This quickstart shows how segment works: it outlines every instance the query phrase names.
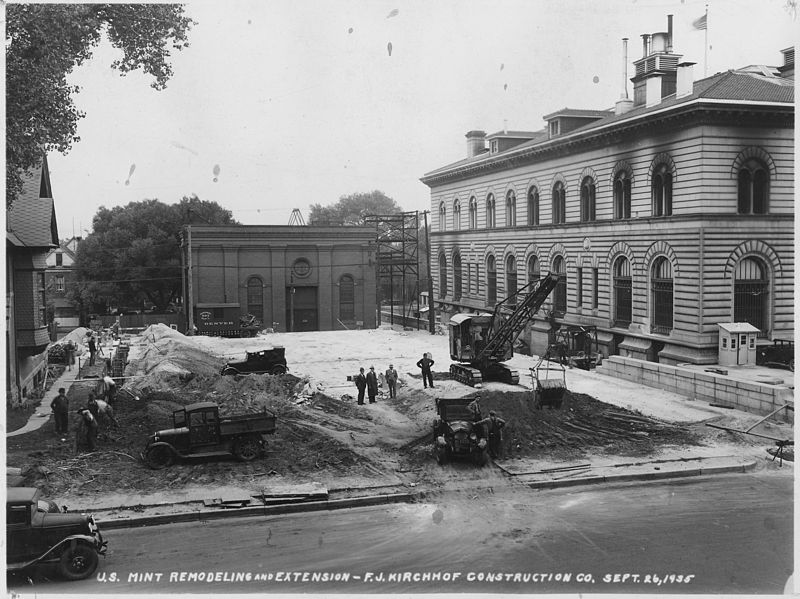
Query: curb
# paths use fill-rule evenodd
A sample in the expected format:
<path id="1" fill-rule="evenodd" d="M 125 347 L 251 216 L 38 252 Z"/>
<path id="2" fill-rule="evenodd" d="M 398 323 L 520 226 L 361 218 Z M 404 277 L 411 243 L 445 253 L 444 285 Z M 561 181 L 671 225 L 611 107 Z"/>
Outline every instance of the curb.
<path id="1" fill-rule="evenodd" d="M 590 476 L 581 478 L 566 480 L 538 481 L 524 484 L 533 489 L 550 489 L 554 488 L 605 483 L 638 481 L 661 480 L 676 478 L 685 478 L 697 476 L 736 472 L 744 473 L 756 468 L 756 460 L 741 464 L 684 470 L 649 472 L 634 474 L 625 474 L 598 476 Z"/>
<path id="2" fill-rule="evenodd" d="M 400 493 L 308 502 L 266 506 L 254 506 L 242 508 L 207 510 L 170 514 L 103 520 L 96 520 L 103 530 L 109 530 L 228 518 L 278 515 L 341 509 L 410 502 L 426 499 L 435 492 L 428 490 L 421 490 L 413 493 Z M 756 460 L 743 464 L 695 469 L 584 477 L 576 479 L 531 482 L 522 484 L 533 489 L 548 489 L 604 483 L 661 480 L 673 478 L 683 478 L 724 473 L 737 472 L 743 473 L 756 468 Z"/>
<path id="3" fill-rule="evenodd" d="M 178 513 L 140 517 L 105 520 L 98 519 L 97 523 L 104 530 L 150 526 L 205 520 L 220 519 L 230 517 L 242 517 L 272 515 L 342 509 L 386 504 L 410 502 L 415 499 L 416 494 L 400 493 L 399 494 L 368 496 L 334 500 L 316 501 L 304 503 L 276 505 L 270 506 L 256 506 L 241 508 Z"/>

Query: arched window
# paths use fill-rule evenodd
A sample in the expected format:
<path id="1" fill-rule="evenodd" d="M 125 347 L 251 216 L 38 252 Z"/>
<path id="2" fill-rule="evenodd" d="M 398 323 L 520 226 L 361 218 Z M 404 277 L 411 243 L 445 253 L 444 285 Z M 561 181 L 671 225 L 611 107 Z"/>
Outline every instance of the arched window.
<path id="1" fill-rule="evenodd" d="M 496 262 L 494 256 L 490 255 L 487 259 L 486 265 L 487 275 L 487 302 L 489 305 L 493 305 L 497 303 L 497 279 Z"/>
<path id="2" fill-rule="evenodd" d="M 760 336 L 767 336 L 769 329 L 769 281 L 767 268 L 761 260 L 753 257 L 747 257 L 738 264 L 735 271 L 734 292 L 734 322 L 747 322 L 761 330 Z"/>
<path id="3" fill-rule="evenodd" d="M 494 195 L 490 193 L 487 197 L 486 202 L 486 228 L 494 228 L 496 225 L 496 211 L 495 200 Z"/>
<path id="4" fill-rule="evenodd" d="M 672 268 L 668 258 L 661 256 L 654 260 L 651 270 L 651 289 L 652 317 L 651 332 L 669 334 L 673 327 L 673 287 Z"/>
<path id="5" fill-rule="evenodd" d="M 453 299 L 457 301 L 461 299 L 462 293 L 462 261 L 459 253 L 456 253 L 453 258 L 454 280 Z"/>
<path id="6" fill-rule="evenodd" d="M 652 212 L 653 216 L 668 216 L 672 214 L 672 193 L 673 175 L 669 166 L 665 162 L 656 167 L 653 173 L 651 183 L 652 207 Z"/>
<path id="7" fill-rule="evenodd" d="M 248 278 L 247 283 L 247 311 L 261 321 L 264 322 L 263 297 L 263 283 L 260 277 L 254 276 Z"/>
<path id="8" fill-rule="evenodd" d="M 448 279 L 446 255 L 440 253 L 439 260 L 439 297 L 444 299 L 447 294 L 448 290 L 447 285 Z"/>
<path id="9" fill-rule="evenodd" d="M 632 287 L 631 266 L 629 261 L 625 256 L 620 256 L 615 260 L 612 271 L 613 275 L 614 303 L 614 326 L 621 327 L 627 327 L 632 322 Z"/>
<path id="10" fill-rule="evenodd" d="M 763 164 L 758 160 L 751 158 L 744 163 L 738 172 L 738 214 L 766 214 L 768 210 L 769 184 L 768 172 Z"/>
<path id="11" fill-rule="evenodd" d="M 506 290 L 505 295 L 508 297 L 515 293 L 516 293 L 518 285 L 517 278 L 517 269 L 516 260 L 513 255 L 508 255 L 505 263 L 506 277 Z"/>
<path id="12" fill-rule="evenodd" d="M 441 202 L 439 208 L 439 227 L 440 231 L 446 231 L 446 207 L 444 202 Z"/>
<path id="13" fill-rule="evenodd" d="M 554 184 L 552 192 L 552 220 L 553 224 L 561 224 L 566 222 L 565 213 L 565 190 L 563 182 L 559 181 Z"/>
<path id="14" fill-rule="evenodd" d="M 540 267 L 538 258 L 534 255 L 531 255 L 528 260 L 527 267 L 527 280 L 528 284 L 538 281 L 541 277 L 540 272 Z"/>
<path id="15" fill-rule="evenodd" d="M 527 203 L 527 225 L 540 225 L 539 216 L 539 194 L 537 186 L 533 186 L 528 190 Z"/>
<path id="16" fill-rule="evenodd" d="M 614 219 L 627 219 L 631 217 L 631 174 L 624 170 L 620 170 L 615 176 L 614 181 Z"/>
<path id="17" fill-rule="evenodd" d="M 469 205 L 468 209 L 469 211 L 469 229 L 477 229 L 477 201 L 475 197 L 471 197 L 469 201 Z"/>
<path id="18" fill-rule="evenodd" d="M 553 292 L 553 307 L 554 311 L 563 314 L 567 313 L 567 286 L 566 267 L 564 257 L 559 255 L 554 258 L 552 264 L 552 269 L 553 273 L 560 274 L 561 276 Z"/>
<path id="19" fill-rule="evenodd" d="M 343 275 L 339 281 L 339 318 L 342 322 L 355 321 L 355 285 L 353 277 L 349 275 Z"/>
<path id="20" fill-rule="evenodd" d="M 594 221 L 596 217 L 596 196 L 595 183 L 592 178 L 587 176 L 583 180 L 581 184 L 580 199 L 581 197 L 581 221 L 583 222 Z"/>
<path id="21" fill-rule="evenodd" d="M 456 199 L 453 205 L 453 230 L 457 231 L 460 230 L 461 221 L 461 217 L 460 200 Z"/>
<path id="22" fill-rule="evenodd" d="M 516 226 L 516 196 L 514 190 L 508 190 L 506 198 L 506 226 L 511 227 Z"/>

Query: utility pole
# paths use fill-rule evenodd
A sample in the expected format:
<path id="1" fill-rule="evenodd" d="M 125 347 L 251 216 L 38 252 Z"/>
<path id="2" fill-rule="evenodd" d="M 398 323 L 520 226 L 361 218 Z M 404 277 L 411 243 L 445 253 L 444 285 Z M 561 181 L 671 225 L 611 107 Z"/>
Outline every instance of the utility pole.
<path id="1" fill-rule="evenodd" d="M 188 299 L 186 308 L 188 317 L 188 330 L 189 334 L 194 335 L 193 302 L 193 288 L 192 265 L 191 225 L 190 222 L 187 227 L 187 291 Z"/>
<path id="2" fill-rule="evenodd" d="M 423 212 L 425 225 L 426 247 L 426 254 L 428 277 L 428 290 L 429 304 L 428 308 L 429 326 L 429 332 L 433 335 L 435 332 L 435 318 L 434 309 L 433 288 L 431 272 L 431 263 L 430 256 L 431 252 L 430 241 L 430 233 L 428 223 L 428 212 L 427 210 Z"/>

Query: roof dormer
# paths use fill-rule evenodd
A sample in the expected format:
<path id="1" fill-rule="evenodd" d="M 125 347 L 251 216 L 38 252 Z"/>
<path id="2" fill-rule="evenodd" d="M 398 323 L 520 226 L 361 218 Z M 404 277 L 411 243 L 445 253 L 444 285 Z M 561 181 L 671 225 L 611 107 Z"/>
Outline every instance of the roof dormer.
<path id="1" fill-rule="evenodd" d="M 548 138 L 552 138 L 565 134 L 613 114 L 613 110 L 582 110 L 564 108 L 560 110 L 549 114 L 543 117 L 547 124 Z"/>

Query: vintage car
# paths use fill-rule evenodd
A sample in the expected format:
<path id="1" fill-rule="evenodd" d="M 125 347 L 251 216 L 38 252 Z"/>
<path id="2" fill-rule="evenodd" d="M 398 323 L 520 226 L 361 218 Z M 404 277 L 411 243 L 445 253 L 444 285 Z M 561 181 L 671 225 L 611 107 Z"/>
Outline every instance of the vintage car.
<path id="1" fill-rule="evenodd" d="M 66 512 L 66 508 L 59 508 L 54 502 L 44 499 L 39 489 L 23 487 L 7 488 L 7 513 L 6 528 L 7 570 L 11 572 L 29 569 L 41 564 L 54 564 L 60 575 L 69 580 L 80 580 L 91 576 L 97 568 L 100 555 L 105 555 L 106 545 L 92 515 Z"/>
<path id="2" fill-rule="evenodd" d="M 759 348 L 756 358 L 756 364 L 774 368 L 785 368 L 794 371 L 794 344 L 792 340 L 775 339 L 771 346 L 764 346 Z"/>
<path id="3" fill-rule="evenodd" d="M 281 346 L 275 347 L 255 352 L 246 352 L 246 357 L 245 361 L 229 362 L 221 369 L 221 375 L 230 375 L 254 373 L 259 374 L 268 374 L 277 375 L 284 374 L 288 371 L 285 355 L 285 348 Z"/>
<path id="4" fill-rule="evenodd" d="M 469 459 L 479 466 L 485 466 L 488 460 L 487 439 L 484 428 L 479 422 L 481 418 L 480 410 L 476 401 L 472 398 L 436 398 L 436 410 L 437 414 L 433 424 L 434 455 L 441 466 L 451 459 Z"/>

